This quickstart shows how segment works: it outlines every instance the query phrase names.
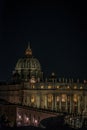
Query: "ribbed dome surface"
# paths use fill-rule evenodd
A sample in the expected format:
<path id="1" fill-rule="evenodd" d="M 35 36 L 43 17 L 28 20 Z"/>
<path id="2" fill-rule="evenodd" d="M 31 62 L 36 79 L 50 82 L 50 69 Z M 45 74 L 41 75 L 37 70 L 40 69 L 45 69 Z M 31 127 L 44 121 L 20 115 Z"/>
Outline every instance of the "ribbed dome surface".
<path id="1" fill-rule="evenodd" d="M 38 79 L 42 79 L 43 78 L 43 74 L 41 70 L 41 66 L 38 60 L 39 59 L 34 58 L 32 55 L 32 51 L 29 45 L 28 46 L 28 47 L 25 51 L 25 56 L 23 58 L 19 58 L 16 64 L 14 73 L 13 76 L 15 74 L 14 78 L 15 76 L 17 80 L 17 78 L 23 81 L 27 81 L 31 79 L 33 77 L 38 80 Z"/>
<path id="2" fill-rule="evenodd" d="M 20 58 L 17 62 L 15 69 L 18 70 L 22 69 L 35 70 L 41 70 L 41 66 L 39 62 L 36 58 L 31 58 L 33 57 L 29 58 L 31 57 L 26 57 L 24 58 Z"/>

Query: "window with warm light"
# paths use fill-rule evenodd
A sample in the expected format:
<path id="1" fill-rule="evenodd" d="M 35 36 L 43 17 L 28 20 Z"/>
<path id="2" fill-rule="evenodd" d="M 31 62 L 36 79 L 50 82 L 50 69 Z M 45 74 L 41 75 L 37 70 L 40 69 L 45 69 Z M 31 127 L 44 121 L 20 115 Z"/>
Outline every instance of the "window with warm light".
<path id="1" fill-rule="evenodd" d="M 60 101 L 60 97 L 58 95 L 56 99 L 58 103 Z"/>
<path id="2" fill-rule="evenodd" d="M 29 121 L 29 119 L 30 118 L 26 117 L 26 121 Z"/>
<path id="3" fill-rule="evenodd" d="M 57 86 L 57 89 L 59 89 L 59 86 Z"/>
<path id="4" fill-rule="evenodd" d="M 48 102 L 52 102 L 53 98 L 53 97 L 50 93 L 48 96 Z"/>
<path id="5" fill-rule="evenodd" d="M 77 89 L 77 86 L 74 86 L 74 89 Z"/>
<path id="6" fill-rule="evenodd" d="M 74 93 L 73 100 L 75 102 L 79 101 L 78 100 L 78 96 L 75 94 Z"/>
<path id="7" fill-rule="evenodd" d="M 35 99 L 33 95 L 31 98 L 31 102 L 34 103 Z"/>
<path id="8" fill-rule="evenodd" d="M 48 89 L 51 89 L 53 87 L 49 85 L 48 84 Z"/>
<path id="9" fill-rule="evenodd" d="M 82 85 L 81 87 L 80 85 L 80 89 L 83 89 Z"/>
<path id="10" fill-rule="evenodd" d="M 66 102 L 66 98 L 67 98 L 65 94 L 62 94 L 62 99 L 61 100 L 62 102 Z"/>
<path id="11" fill-rule="evenodd" d="M 45 87 L 42 85 L 41 88 L 42 89 Z"/>
<path id="12" fill-rule="evenodd" d="M 71 88 L 69 87 L 71 86 L 67 86 L 67 89 Z"/>
<path id="13" fill-rule="evenodd" d="M 22 115 L 17 116 L 19 117 L 19 119 L 23 118 L 20 116 Z"/>

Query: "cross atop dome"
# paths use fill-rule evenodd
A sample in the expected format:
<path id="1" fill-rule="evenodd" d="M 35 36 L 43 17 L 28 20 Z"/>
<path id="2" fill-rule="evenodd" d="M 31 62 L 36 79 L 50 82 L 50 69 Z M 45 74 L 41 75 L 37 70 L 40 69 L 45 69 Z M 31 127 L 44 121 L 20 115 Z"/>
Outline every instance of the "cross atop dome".
<path id="1" fill-rule="evenodd" d="M 26 50 L 25 51 L 25 55 L 28 57 L 32 56 L 32 51 L 30 47 L 30 42 L 28 42 L 28 46 Z"/>

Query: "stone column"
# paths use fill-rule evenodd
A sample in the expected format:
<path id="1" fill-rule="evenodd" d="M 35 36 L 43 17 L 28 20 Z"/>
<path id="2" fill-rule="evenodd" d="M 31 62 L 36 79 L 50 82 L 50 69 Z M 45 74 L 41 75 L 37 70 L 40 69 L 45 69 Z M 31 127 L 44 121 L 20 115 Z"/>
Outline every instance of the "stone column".
<path id="1" fill-rule="evenodd" d="M 66 113 L 67 111 L 67 94 L 66 96 Z"/>
<path id="2" fill-rule="evenodd" d="M 69 111 L 71 114 L 72 110 L 72 95 L 70 95 L 70 109 Z"/>
<path id="3" fill-rule="evenodd" d="M 87 112 L 87 96 L 85 94 L 84 96 L 84 101 L 85 109 Z"/>
<path id="4" fill-rule="evenodd" d="M 61 94 L 60 96 L 59 107 L 60 112 L 61 110 Z"/>
<path id="5" fill-rule="evenodd" d="M 44 102 L 46 110 L 47 108 L 47 95 L 45 95 L 45 101 Z"/>
<path id="6" fill-rule="evenodd" d="M 80 96 L 78 96 L 78 113 L 80 113 Z"/>
<path id="7" fill-rule="evenodd" d="M 53 94 L 52 106 L 52 110 L 55 110 L 55 95 Z"/>
<path id="8" fill-rule="evenodd" d="M 40 108 L 40 95 L 37 95 L 36 101 L 37 105 L 36 103 L 37 108 Z"/>
<path id="9" fill-rule="evenodd" d="M 30 97 L 29 96 L 25 97 L 28 99 L 26 99 L 27 101 L 27 105 L 31 104 L 30 103 Z"/>
<path id="10" fill-rule="evenodd" d="M 57 110 L 57 96 L 55 94 L 55 110 Z"/>

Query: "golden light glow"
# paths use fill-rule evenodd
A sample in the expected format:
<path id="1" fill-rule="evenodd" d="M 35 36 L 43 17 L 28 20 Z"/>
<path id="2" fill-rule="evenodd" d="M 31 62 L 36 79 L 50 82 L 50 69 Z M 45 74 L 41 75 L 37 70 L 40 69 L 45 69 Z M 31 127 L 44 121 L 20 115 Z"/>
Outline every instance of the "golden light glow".
<path id="1" fill-rule="evenodd" d="M 35 82 L 36 84 L 36 81 L 34 77 L 33 76 L 30 80 L 30 83 L 34 84 Z"/>
<path id="2" fill-rule="evenodd" d="M 42 89 L 45 87 L 42 85 L 41 88 Z"/>
<path id="3" fill-rule="evenodd" d="M 30 47 L 30 44 L 28 44 L 28 47 L 25 51 L 25 55 L 29 57 L 30 56 L 32 56 L 32 51 Z"/>
<path id="4" fill-rule="evenodd" d="M 25 54 L 25 55 L 30 56 L 32 55 L 32 50 L 30 49 L 26 49 Z"/>
<path id="5" fill-rule="evenodd" d="M 71 87 L 67 86 L 68 89 Z"/>
<path id="6" fill-rule="evenodd" d="M 59 89 L 59 86 L 57 86 L 57 89 Z"/>
<path id="7" fill-rule="evenodd" d="M 60 97 L 62 97 L 61 101 L 64 102 L 66 102 L 67 97 L 66 94 L 62 94 L 62 96 Z"/>
<path id="8" fill-rule="evenodd" d="M 53 98 L 53 97 L 50 93 L 48 96 L 48 102 L 52 102 Z"/>
<path id="9" fill-rule="evenodd" d="M 35 99 L 33 95 L 31 98 L 31 102 L 34 103 L 35 101 Z"/>
<path id="10" fill-rule="evenodd" d="M 74 89 L 77 89 L 77 86 L 74 86 Z"/>
<path id="11" fill-rule="evenodd" d="M 20 120 L 22 118 L 20 114 L 18 117 Z"/>
<path id="12" fill-rule="evenodd" d="M 80 85 L 80 89 L 83 89 L 82 85 L 81 87 Z"/>
<path id="13" fill-rule="evenodd" d="M 51 89 L 53 87 L 49 85 L 48 88 L 49 89 Z"/>
<path id="14" fill-rule="evenodd" d="M 57 101 L 58 103 L 60 99 L 60 98 L 58 95 L 56 99 Z"/>
<path id="15" fill-rule="evenodd" d="M 78 101 L 78 96 L 75 94 L 73 97 L 73 101 L 76 102 Z"/>

